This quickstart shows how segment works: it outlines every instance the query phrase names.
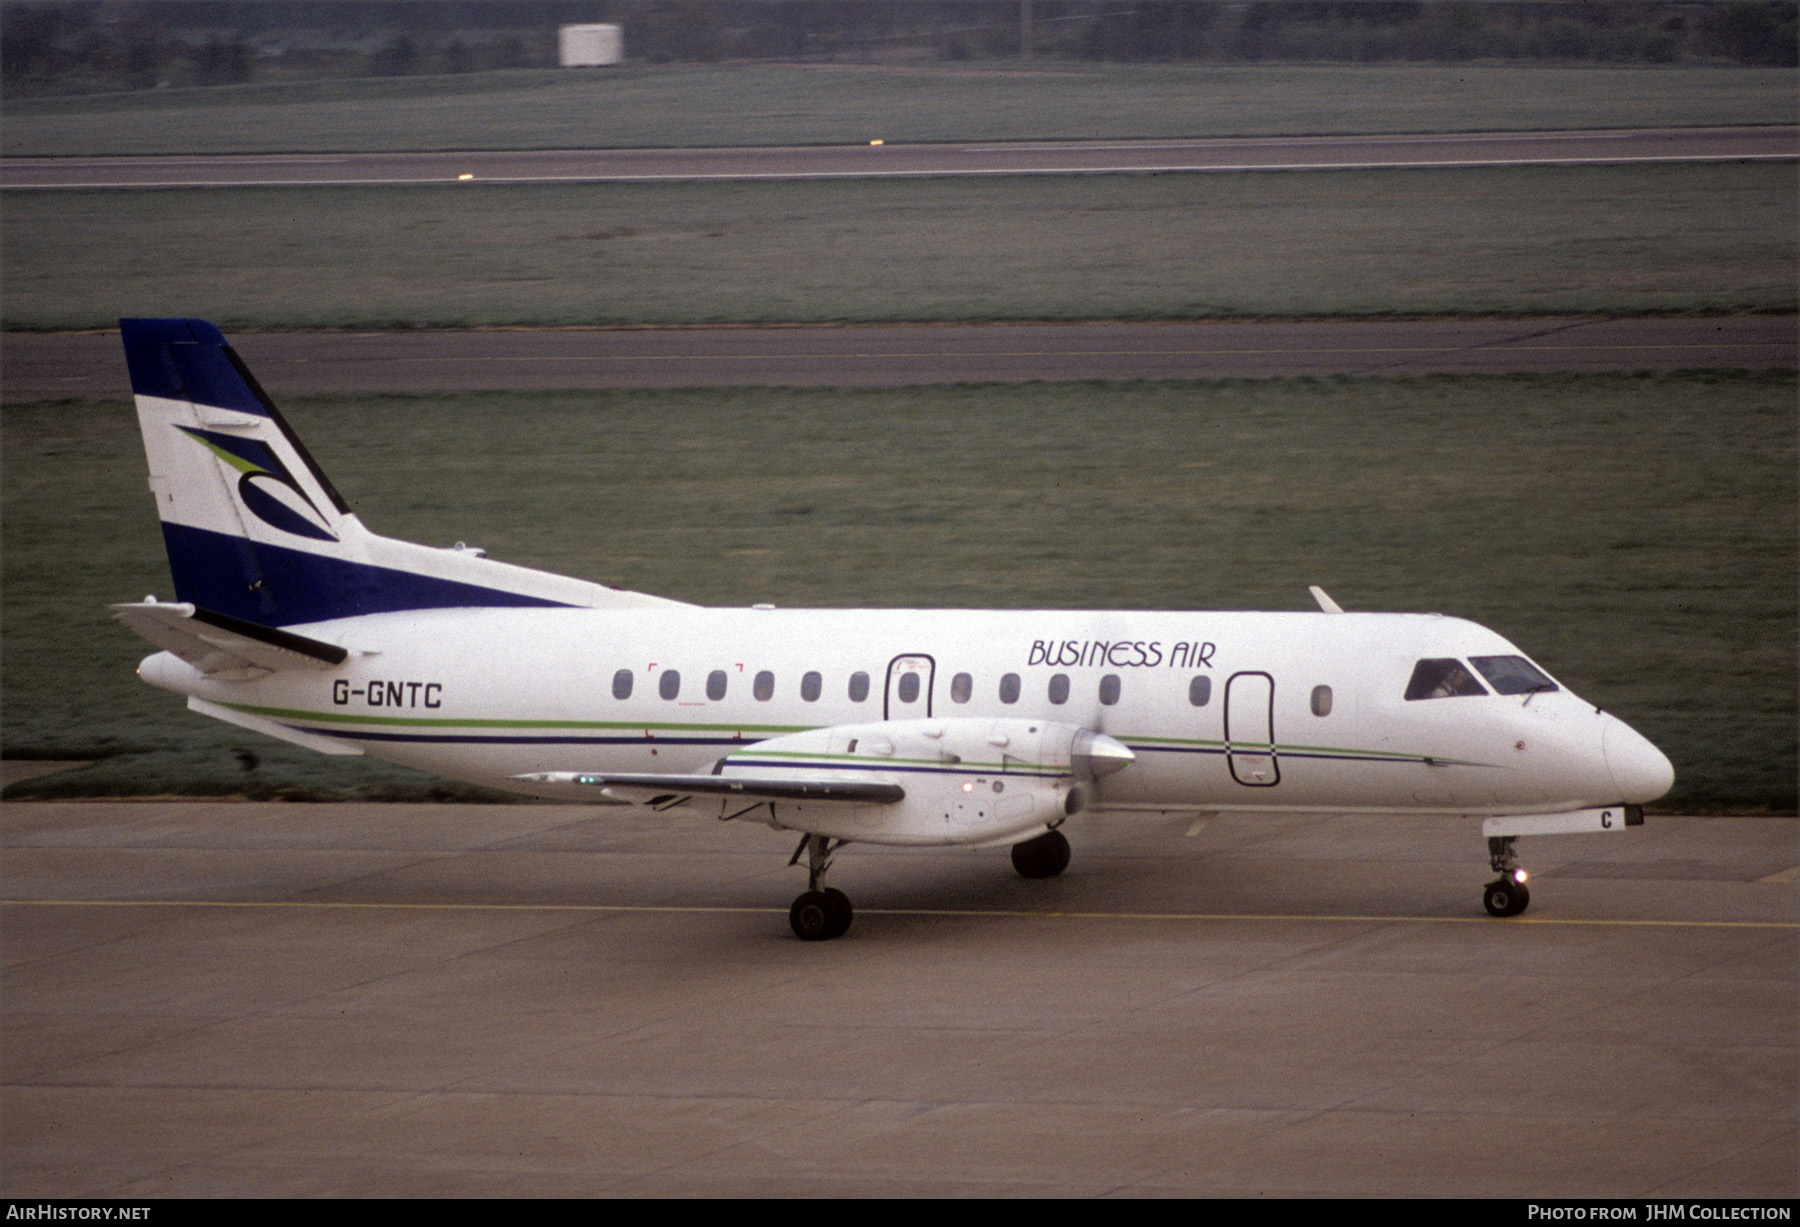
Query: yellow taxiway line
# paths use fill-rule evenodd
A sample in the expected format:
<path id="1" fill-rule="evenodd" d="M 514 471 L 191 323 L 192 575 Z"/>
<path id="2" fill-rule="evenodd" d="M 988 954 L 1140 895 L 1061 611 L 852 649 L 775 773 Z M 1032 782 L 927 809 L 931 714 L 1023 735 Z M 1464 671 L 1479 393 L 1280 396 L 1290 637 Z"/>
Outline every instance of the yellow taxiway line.
<path id="1" fill-rule="evenodd" d="M 1090 911 L 1013 909 L 858 908 L 856 915 L 871 916 L 1194 922 L 1299 922 L 1375 924 L 1497 924 L 1532 926 L 1637 927 L 1794 930 L 1800 922 L 1557 918 L 1509 918 L 1503 921 L 1484 916 L 1432 916 Z M 605 914 L 660 913 L 781 915 L 782 908 L 746 906 L 361 902 L 316 901 L 39 899 L 0 900 L 4 907 L 193 908 L 291 910 L 399 910 Z"/>

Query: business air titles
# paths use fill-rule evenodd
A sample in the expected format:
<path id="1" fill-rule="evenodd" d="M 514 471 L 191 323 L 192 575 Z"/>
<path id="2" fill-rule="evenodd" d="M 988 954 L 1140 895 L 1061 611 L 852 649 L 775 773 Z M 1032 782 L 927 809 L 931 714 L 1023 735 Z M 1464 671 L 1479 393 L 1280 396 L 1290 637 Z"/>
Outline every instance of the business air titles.
<path id="1" fill-rule="evenodd" d="M 1136 668 L 1140 667 L 1211 668 L 1216 646 L 1213 642 L 1184 641 L 1165 646 L 1161 641 L 1142 641 L 1130 640 L 1110 641 L 1033 640 L 1027 666 Z"/>

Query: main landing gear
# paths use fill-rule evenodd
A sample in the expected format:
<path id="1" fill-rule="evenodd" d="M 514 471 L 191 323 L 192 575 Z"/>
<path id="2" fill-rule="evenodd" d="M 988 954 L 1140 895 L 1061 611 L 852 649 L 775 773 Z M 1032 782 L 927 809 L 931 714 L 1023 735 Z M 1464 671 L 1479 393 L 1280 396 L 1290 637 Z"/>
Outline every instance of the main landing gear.
<path id="1" fill-rule="evenodd" d="M 1045 834 L 1013 845 L 1011 849 L 1012 863 L 1019 874 L 1029 880 L 1053 877 L 1063 872 L 1071 861 L 1071 849 L 1067 839 L 1060 831 L 1050 830 Z"/>
<path id="2" fill-rule="evenodd" d="M 834 841 L 820 835 L 805 835 L 789 863 L 796 864 L 803 852 L 808 856 L 809 889 L 795 899 L 790 910 L 790 924 L 796 936 L 805 941 L 821 941 L 840 937 L 849 929 L 854 912 L 846 894 L 834 888 L 821 888 L 833 853 L 847 841 Z"/>
<path id="3" fill-rule="evenodd" d="M 1518 864 L 1515 850 L 1516 836 L 1488 838 L 1491 868 L 1501 876 L 1484 888 L 1484 906 L 1490 915 L 1503 918 L 1521 915 L 1529 905 L 1530 893 L 1526 883 L 1528 875 Z"/>
<path id="4" fill-rule="evenodd" d="M 790 924 L 795 935 L 804 941 L 825 941 L 842 936 L 852 924 L 853 910 L 848 897 L 840 890 L 823 886 L 823 880 L 835 852 L 846 842 L 816 835 L 805 835 L 796 848 L 789 865 L 798 864 L 802 855 L 808 857 L 809 889 L 795 899 L 790 909 Z M 1052 878 L 1065 870 L 1071 859 L 1070 843 L 1060 831 L 1051 830 L 1032 839 L 1013 845 L 1011 855 L 1014 867 L 1021 876 L 1030 879 Z"/>

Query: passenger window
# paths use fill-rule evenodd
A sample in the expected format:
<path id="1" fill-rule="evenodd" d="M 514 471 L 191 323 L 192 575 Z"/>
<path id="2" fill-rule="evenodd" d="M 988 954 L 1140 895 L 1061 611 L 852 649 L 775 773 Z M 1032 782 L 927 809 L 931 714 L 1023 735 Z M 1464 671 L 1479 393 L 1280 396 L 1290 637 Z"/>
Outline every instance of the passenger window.
<path id="1" fill-rule="evenodd" d="M 852 674 L 849 680 L 848 695 L 852 702 L 863 702 L 868 696 L 870 682 L 869 675 L 865 672 L 859 671 Z"/>
<path id="2" fill-rule="evenodd" d="M 1049 702 L 1059 705 L 1066 703 L 1069 696 L 1070 682 L 1067 674 L 1058 673 L 1052 676 L 1049 683 L 1048 692 Z"/>
<path id="3" fill-rule="evenodd" d="M 774 674 L 770 671 L 764 670 L 756 674 L 753 683 L 753 694 L 755 699 L 759 701 L 768 701 L 772 698 L 775 682 Z"/>
<path id="4" fill-rule="evenodd" d="M 1332 691 L 1330 686 L 1320 685 L 1314 688 L 1311 694 L 1311 708 L 1313 715 L 1321 717 L 1328 716 L 1332 709 Z"/>
<path id="5" fill-rule="evenodd" d="M 1474 656 L 1470 660 L 1500 695 L 1509 695 L 1556 691 L 1559 686 L 1528 660 L 1518 656 Z"/>
<path id="6" fill-rule="evenodd" d="M 920 692 L 920 676 L 916 673 L 909 672 L 902 675 L 899 679 L 897 689 L 899 700 L 903 703 L 911 704 L 918 700 Z"/>
<path id="7" fill-rule="evenodd" d="M 1099 700 L 1104 705 L 1114 705 L 1119 701 L 1121 690 L 1121 680 L 1119 675 L 1110 674 L 1102 677 L 1099 688 Z"/>
<path id="8" fill-rule="evenodd" d="M 801 686 L 801 695 L 804 700 L 810 702 L 818 700 L 822 691 L 822 675 L 816 671 L 810 671 L 803 675 Z"/>
<path id="9" fill-rule="evenodd" d="M 1019 675 L 1015 673 L 1007 673 L 1000 678 L 999 689 L 999 697 L 1002 703 L 1011 704 L 1018 702 L 1021 691 L 1021 681 Z"/>
<path id="10" fill-rule="evenodd" d="M 709 673 L 706 686 L 706 693 L 709 700 L 717 701 L 724 698 L 727 690 L 728 678 L 725 670 L 714 670 Z"/>
<path id="11" fill-rule="evenodd" d="M 1420 659 L 1416 665 L 1404 696 L 1408 701 L 1446 697 L 1484 695 L 1489 693 L 1461 661 L 1451 658 Z"/>
<path id="12" fill-rule="evenodd" d="M 953 677 L 951 685 L 951 697 L 954 703 L 963 704 L 969 702 L 972 695 L 972 675 L 965 673 L 958 673 Z"/>
<path id="13" fill-rule="evenodd" d="M 1205 675 L 1197 675 L 1191 679 L 1188 692 L 1190 704 L 1197 707 L 1202 707 L 1207 705 L 1210 699 L 1211 683 L 1210 677 Z"/>
<path id="14" fill-rule="evenodd" d="M 614 698 L 618 700 L 628 699 L 633 691 L 634 673 L 628 669 L 621 669 L 615 672 L 612 682 L 612 693 Z"/>
<path id="15" fill-rule="evenodd" d="M 659 680 L 659 695 L 666 700 L 674 700 L 679 696 L 681 680 L 679 672 L 675 670 L 667 670 L 662 673 Z"/>

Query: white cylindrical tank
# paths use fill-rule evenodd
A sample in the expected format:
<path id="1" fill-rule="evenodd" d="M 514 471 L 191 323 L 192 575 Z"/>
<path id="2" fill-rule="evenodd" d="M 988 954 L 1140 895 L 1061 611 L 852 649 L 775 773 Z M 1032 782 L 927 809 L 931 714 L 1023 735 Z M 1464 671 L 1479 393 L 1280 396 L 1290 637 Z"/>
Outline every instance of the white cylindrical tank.
<path id="1" fill-rule="evenodd" d="M 562 67 L 584 67 L 617 65 L 623 61 L 623 39 L 622 26 L 615 24 L 562 25 L 559 30 L 559 59 Z"/>

